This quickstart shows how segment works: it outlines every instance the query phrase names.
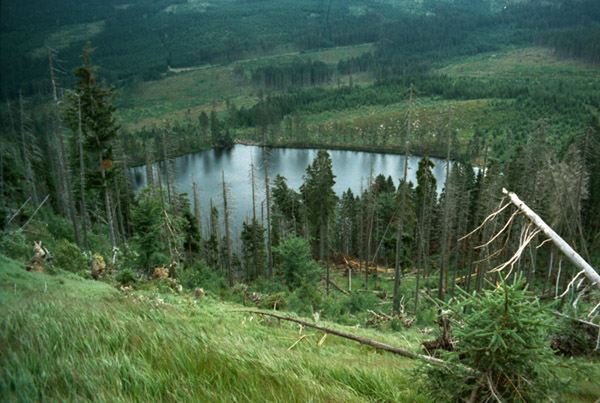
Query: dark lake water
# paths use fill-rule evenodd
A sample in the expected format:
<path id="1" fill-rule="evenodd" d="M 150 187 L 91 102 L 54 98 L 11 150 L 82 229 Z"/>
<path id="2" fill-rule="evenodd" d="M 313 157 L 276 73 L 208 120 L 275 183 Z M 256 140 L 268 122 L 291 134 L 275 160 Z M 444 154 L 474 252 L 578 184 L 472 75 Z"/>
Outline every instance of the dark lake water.
<path id="1" fill-rule="evenodd" d="M 193 201 L 192 183 L 196 182 L 200 201 L 203 223 L 207 222 L 210 200 L 218 208 L 222 218 L 222 171 L 229 186 L 230 197 L 227 202 L 234 207 L 231 222 L 233 233 L 239 235 L 243 221 L 252 216 L 252 199 L 250 173 L 250 167 L 252 159 L 257 169 L 257 217 L 261 219 L 261 203 L 265 200 L 264 171 L 265 160 L 271 184 L 277 174 L 285 176 L 290 187 L 298 190 L 303 180 L 307 167 L 317 155 L 318 149 L 302 149 L 264 148 L 256 146 L 236 145 L 227 149 L 214 149 L 188 154 L 174 159 L 176 186 L 178 193 L 187 193 L 189 199 Z M 360 193 L 361 183 L 366 187 L 372 166 L 374 175 L 382 174 L 386 176 L 392 175 L 396 187 L 403 176 L 405 156 L 397 155 L 352 151 L 328 150 L 331 157 L 335 181 L 334 190 L 339 196 L 349 188 L 356 194 Z M 129 175 L 133 188 L 136 193 L 147 184 L 145 166 L 130 169 Z M 435 165 L 433 171 L 437 181 L 439 194 L 445 179 L 445 160 L 433 158 Z M 409 157 L 408 170 L 408 180 L 416 184 L 416 173 L 421 157 Z"/>

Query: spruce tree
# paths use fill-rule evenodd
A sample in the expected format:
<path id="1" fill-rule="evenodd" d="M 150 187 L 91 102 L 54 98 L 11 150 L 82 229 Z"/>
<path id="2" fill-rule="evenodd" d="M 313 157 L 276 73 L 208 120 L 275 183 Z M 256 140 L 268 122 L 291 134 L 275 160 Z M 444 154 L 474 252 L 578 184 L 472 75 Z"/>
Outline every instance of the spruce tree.
<path id="1" fill-rule="evenodd" d="M 88 42 L 85 46 L 81 57 L 83 64 L 77 67 L 73 71 L 77 81 L 74 91 L 69 94 L 66 112 L 66 122 L 74 133 L 81 132 L 83 148 L 86 153 L 84 157 L 88 188 L 92 188 L 103 191 L 105 208 L 111 243 L 114 249 L 116 245 L 115 230 L 111 210 L 111 200 L 108 183 L 113 173 L 112 142 L 117 135 L 120 127 L 116 122 L 114 115 L 116 108 L 112 103 L 116 93 L 114 87 L 106 87 L 104 82 L 97 80 L 97 67 L 92 66 L 91 56 L 95 49 Z"/>

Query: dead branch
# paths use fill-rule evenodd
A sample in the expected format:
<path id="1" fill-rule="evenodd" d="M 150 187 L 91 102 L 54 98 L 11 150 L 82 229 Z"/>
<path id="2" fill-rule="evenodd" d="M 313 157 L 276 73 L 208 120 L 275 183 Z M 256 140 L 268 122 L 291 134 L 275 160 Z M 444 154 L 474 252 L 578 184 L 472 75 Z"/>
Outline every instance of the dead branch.
<path id="1" fill-rule="evenodd" d="M 487 242 L 484 244 L 476 247 L 473 249 L 478 249 L 483 248 L 489 245 L 501 235 L 512 222 L 513 220 L 519 212 L 519 210 L 515 211 L 502 229 Z"/>
<path id="2" fill-rule="evenodd" d="M 596 324 L 592 322 L 587 321 L 580 319 L 568 316 L 559 312 L 553 312 L 553 315 L 561 317 L 574 321 L 593 327 L 600 329 L 600 325 Z"/>
<path id="3" fill-rule="evenodd" d="M 323 280 L 324 280 L 330 284 L 337 290 L 342 293 L 346 295 L 350 295 L 350 292 L 347 291 L 341 288 L 334 282 L 329 279 L 328 281 L 325 276 L 324 278 L 323 276 Z"/>
<path id="4" fill-rule="evenodd" d="M 233 312 L 242 312 L 274 317 L 283 320 L 289 321 L 320 330 L 324 332 L 348 339 L 356 341 L 362 344 L 369 345 L 377 349 L 383 350 L 409 358 L 422 360 L 433 364 L 445 366 L 446 362 L 437 358 L 428 356 L 422 354 L 416 353 L 397 347 L 382 343 L 369 339 L 361 337 L 348 333 L 325 327 L 312 323 L 289 317 L 265 312 L 249 310 L 239 310 Z"/>
<path id="5" fill-rule="evenodd" d="M 498 210 L 494 212 L 487 217 L 485 219 L 480 226 L 479 226 L 468 234 L 459 239 L 458 242 L 459 242 L 469 237 L 479 230 L 484 227 L 484 226 L 487 222 L 495 217 L 499 214 L 511 204 L 509 202 L 502 207 Z"/>
<path id="6" fill-rule="evenodd" d="M 21 230 L 22 230 L 26 227 L 36 214 L 38 211 L 45 203 L 48 200 L 49 196 L 48 194 L 45 198 L 34 211 L 27 221 L 26 222 L 20 229 Z"/>
<path id="7" fill-rule="evenodd" d="M 31 199 L 31 197 L 29 197 L 19 208 L 8 220 L 8 221 L 6 225 L 10 224 L 14 218 L 18 215 L 25 206 Z"/>

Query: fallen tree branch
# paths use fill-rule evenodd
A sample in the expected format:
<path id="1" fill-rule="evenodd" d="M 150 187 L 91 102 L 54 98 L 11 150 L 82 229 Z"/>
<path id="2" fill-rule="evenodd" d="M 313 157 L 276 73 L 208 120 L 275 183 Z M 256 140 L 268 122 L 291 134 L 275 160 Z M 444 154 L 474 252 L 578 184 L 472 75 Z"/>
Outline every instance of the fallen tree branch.
<path id="1" fill-rule="evenodd" d="M 593 327 L 600 329 L 600 325 L 596 324 L 592 322 L 587 321 L 580 319 L 568 316 L 559 312 L 553 312 L 553 316 L 554 315 L 568 319 L 574 321 Z"/>
<path id="2" fill-rule="evenodd" d="M 8 220 L 7 224 L 6 225 L 10 224 L 12 221 L 20 212 L 31 199 L 31 197 L 29 197 L 19 208 Z"/>
<path id="3" fill-rule="evenodd" d="M 22 230 L 26 227 L 36 214 L 38 211 L 45 203 L 48 200 L 49 196 L 48 194 L 45 198 L 35 210 L 26 222 L 20 229 L 21 230 Z"/>
<path id="4" fill-rule="evenodd" d="M 314 328 L 330 334 L 356 341 L 362 344 L 369 345 L 377 349 L 383 350 L 409 358 L 423 360 L 433 364 L 445 366 L 446 362 L 437 358 L 416 353 L 414 353 L 404 349 L 379 342 L 334 329 L 324 327 L 316 324 L 285 316 L 253 310 L 239 310 L 233 312 L 242 312 L 274 317 L 283 320 L 294 322 L 304 326 Z"/>
<path id="5" fill-rule="evenodd" d="M 329 279 L 328 281 L 325 276 L 324 278 L 323 276 L 323 280 L 324 280 L 330 284 L 336 289 L 342 293 L 346 295 L 350 295 L 350 292 L 347 291 L 341 288 L 334 282 Z"/>
<path id="6" fill-rule="evenodd" d="M 503 189 L 503 193 L 507 195 L 515 206 L 554 243 L 569 260 L 578 268 L 584 272 L 589 281 L 599 289 L 600 289 L 600 275 L 566 242 L 531 209 L 523 202 L 518 197 L 515 193 Z"/>

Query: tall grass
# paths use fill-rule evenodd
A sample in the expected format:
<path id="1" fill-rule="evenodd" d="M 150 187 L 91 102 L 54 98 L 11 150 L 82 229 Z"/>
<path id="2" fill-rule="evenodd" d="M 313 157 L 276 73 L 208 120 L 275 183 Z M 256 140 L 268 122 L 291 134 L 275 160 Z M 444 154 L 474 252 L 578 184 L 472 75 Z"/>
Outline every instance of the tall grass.
<path id="1" fill-rule="evenodd" d="M 237 312 L 242 306 L 217 301 L 209 297 L 196 301 L 184 295 L 161 295 L 154 291 L 122 293 L 107 283 L 86 280 L 69 273 L 53 276 L 26 272 L 21 264 L 0 255 L 0 401 L 187 401 L 210 402 L 284 402 L 339 401 L 426 402 L 414 372 L 419 363 L 333 336 L 328 336 L 322 346 L 318 345 L 324 333 L 311 329 L 299 329 L 297 324 L 264 319 L 258 316 Z M 425 336 L 414 327 L 400 332 L 381 332 L 371 329 L 341 329 L 369 338 L 415 351 Z M 600 391 L 593 381 L 565 390 L 564 401 L 592 401 Z M 323 322 L 324 326 L 342 328 L 338 325 Z M 291 348 L 301 334 L 306 337 Z"/>
<path id="2" fill-rule="evenodd" d="M 220 303 L 208 298 L 195 303 L 184 297 L 170 297 L 165 304 L 157 295 L 145 294 L 121 295 L 107 284 L 70 277 L 57 277 L 28 273 L 13 261 L 2 258 L 0 322 L 0 401 L 48 400 L 53 401 L 228 401 L 424 401 L 409 378 L 415 364 L 400 357 L 377 353 L 353 343 L 330 336 L 321 347 L 316 346 L 323 333 L 304 331 L 310 344 L 304 340 L 288 351 L 299 335 L 297 326 L 286 323 L 279 325 L 242 313 L 232 313 L 238 306 Z M 394 338 L 396 344 L 415 344 L 419 334 L 413 333 L 401 340 L 388 333 L 385 338 Z M 369 337 L 376 337 L 373 332 L 363 331 Z"/>

